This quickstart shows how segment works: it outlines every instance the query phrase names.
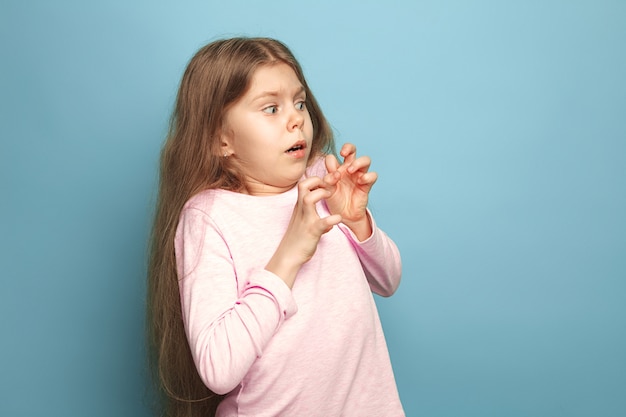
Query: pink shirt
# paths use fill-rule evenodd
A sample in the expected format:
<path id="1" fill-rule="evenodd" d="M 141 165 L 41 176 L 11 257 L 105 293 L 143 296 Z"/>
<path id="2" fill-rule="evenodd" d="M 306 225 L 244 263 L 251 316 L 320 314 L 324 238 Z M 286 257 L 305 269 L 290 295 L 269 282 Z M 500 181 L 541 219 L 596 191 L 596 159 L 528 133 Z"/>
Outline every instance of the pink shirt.
<path id="1" fill-rule="evenodd" d="M 290 219 L 297 196 L 297 187 L 280 195 L 261 197 L 220 190 L 207 190 L 191 198 L 182 211 L 176 237 L 176 251 L 183 315 L 188 339 L 198 372 L 205 384 L 215 393 L 228 394 L 217 410 L 218 417 L 245 416 L 257 417 L 272 416 L 321 416 L 387 417 L 404 416 L 397 390 L 383 333 L 371 291 L 389 297 L 400 283 L 401 263 L 397 247 L 373 222 L 373 235 L 361 243 L 342 223 L 321 237 L 315 256 L 300 269 L 292 291 L 278 277 L 264 269 L 282 238 Z M 322 159 L 308 170 L 308 175 L 324 176 L 324 166 Z M 328 215 L 325 203 L 318 203 L 317 210 L 321 217 Z"/>

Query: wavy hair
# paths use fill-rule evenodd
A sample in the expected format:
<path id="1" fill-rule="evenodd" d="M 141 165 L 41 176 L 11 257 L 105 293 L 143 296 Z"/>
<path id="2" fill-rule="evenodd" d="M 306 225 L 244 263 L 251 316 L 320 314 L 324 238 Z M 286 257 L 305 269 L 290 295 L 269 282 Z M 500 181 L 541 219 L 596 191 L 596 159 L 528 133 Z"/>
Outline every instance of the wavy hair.
<path id="1" fill-rule="evenodd" d="M 182 78 L 170 124 L 168 135 L 161 153 L 159 185 L 155 216 L 150 240 L 147 289 L 147 341 L 150 367 L 156 389 L 159 414 L 171 417 L 198 417 L 214 416 L 217 406 L 223 397 L 213 393 L 203 383 L 196 369 L 186 337 L 182 316 L 174 244 L 175 233 L 183 206 L 191 197 L 202 190 L 216 188 L 245 191 L 246 185 L 229 158 L 222 157 L 219 136 L 227 109 L 248 91 L 253 73 L 261 66 L 285 63 L 292 68 L 306 90 L 306 106 L 310 114 L 314 131 L 309 162 L 321 154 L 335 152 L 332 131 L 305 80 L 301 67 L 289 49 L 281 42 L 267 38 L 233 38 L 213 42 L 200 49 L 189 62 Z"/>

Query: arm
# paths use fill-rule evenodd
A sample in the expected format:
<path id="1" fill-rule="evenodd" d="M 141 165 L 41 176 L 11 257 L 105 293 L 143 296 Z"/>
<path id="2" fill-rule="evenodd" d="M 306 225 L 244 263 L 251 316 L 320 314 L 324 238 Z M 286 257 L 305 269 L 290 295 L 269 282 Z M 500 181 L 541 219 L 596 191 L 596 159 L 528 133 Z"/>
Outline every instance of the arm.
<path id="1" fill-rule="evenodd" d="M 325 161 L 326 169 L 328 173 L 324 178 L 325 185 L 331 192 L 331 196 L 325 200 L 331 213 L 341 215 L 342 223 L 348 227 L 360 241 L 366 240 L 372 233 L 372 226 L 368 216 L 367 207 L 370 191 L 378 177 L 376 172 L 369 172 L 371 161 L 368 156 L 356 157 L 356 147 L 352 144 L 343 144 L 340 154 L 344 159 L 341 165 L 334 155 L 327 155 Z"/>
<path id="2" fill-rule="evenodd" d="M 389 296 L 393 294 L 399 285 L 401 273 L 401 264 L 399 252 L 393 241 L 383 232 L 377 228 L 372 216 L 367 208 L 369 193 L 377 178 L 377 174 L 369 171 L 371 161 L 369 157 L 363 156 L 357 158 L 355 145 L 350 144 L 344 144 L 339 154 L 345 159 L 341 165 L 333 155 L 327 155 L 325 163 L 328 173 L 324 178 L 327 188 L 332 191 L 331 196 L 325 200 L 330 213 L 342 215 L 342 223 L 340 227 L 349 239 L 356 250 L 371 288 L 375 292 L 380 295 Z"/>
<path id="3" fill-rule="evenodd" d="M 330 215 L 321 219 L 315 207 L 316 203 L 329 196 L 331 193 L 322 179 L 314 176 L 303 180 L 298 183 L 298 198 L 286 231 L 276 251 L 266 266 L 267 270 L 277 275 L 292 289 L 296 276 L 303 264 L 309 261 L 315 252 L 321 236 L 329 231 L 342 220 L 340 215 Z"/>
<path id="4" fill-rule="evenodd" d="M 371 222 L 372 235 L 361 242 L 350 228 L 340 224 L 339 227 L 349 239 L 356 251 L 371 289 L 376 294 L 386 297 L 393 295 L 400 284 L 402 268 L 400 253 L 396 245 L 382 230 L 378 228 L 368 209 L 368 218 Z"/>
<path id="5" fill-rule="evenodd" d="M 200 376 L 207 386 L 216 393 L 226 393 L 237 387 L 282 323 L 297 311 L 296 305 L 290 290 L 302 265 L 310 259 L 316 250 L 320 237 L 341 220 L 339 215 L 320 218 L 315 208 L 316 203 L 331 193 L 323 187 L 322 178 L 312 177 L 298 183 L 298 197 L 287 229 L 276 251 L 265 267 L 250 271 L 235 271 L 228 247 L 218 227 L 207 214 L 199 210 L 188 208 L 182 213 L 176 239 L 176 246 L 181 302 L 189 344 Z M 243 289 L 238 293 L 238 283 L 244 282 Z"/>
<path id="6" fill-rule="evenodd" d="M 224 394 L 235 388 L 242 380 L 254 362 L 262 353 L 268 342 L 283 322 L 296 312 L 297 308 L 289 289 L 282 280 L 272 273 L 263 269 L 253 271 L 247 276 L 237 276 L 232 261 L 227 245 L 217 227 L 205 213 L 194 209 L 187 209 L 182 214 L 176 238 L 176 250 L 182 311 L 189 343 L 198 372 L 205 384 L 215 393 Z M 238 295 L 237 280 L 246 280 L 242 293 Z"/>

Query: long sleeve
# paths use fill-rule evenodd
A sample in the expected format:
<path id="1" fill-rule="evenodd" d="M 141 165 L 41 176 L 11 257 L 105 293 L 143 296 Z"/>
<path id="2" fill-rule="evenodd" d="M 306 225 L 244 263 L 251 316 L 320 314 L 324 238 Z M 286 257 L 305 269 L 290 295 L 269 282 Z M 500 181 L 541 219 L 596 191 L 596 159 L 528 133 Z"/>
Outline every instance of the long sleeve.
<path id="1" fill-rule="evenodd" d="M 372 215 L 368 209 L 368 216 L 371 222 L 372 230 L 372 235 L 361 243 L 356 237 L 352 231 L 346 226 L 341 223 L 340 228 L 349 239 L 356 251 L 372 291 L 379 295 L 387 297 L 393 295 L 400 284 L 402 269 L 401 259 L 399 251 L 395 244 L 382 230 L 378 228 Z"/>
<path id="2" fill-rule="evenodd" d="M 311 260 L 303 265 L 291 290 L 278 276 L 263 269 L 282 240 L 291 219 L 299 191 L 295 187 L 285 193 L 261 197 L 217 189 L 206 190 L 195 195 L 186 203 L 179 220 L 175 244 L 182 312 L 189 345 L 200 377 L 213 392 L 225 395 L 215 415 L 222 417 L 241 415 L 260 417 L 287 416 L 304 416 L 319 417 L 404 416 L 372 291 L 388 296 L 397 288 L 400 277 L 400 258 L 394 243 L 372 223 L 374 232 L 366 241 L 359 242 L 340 224 L 323 235 Z M 321 201 L 316 208 L 321 217 L 329 214 Z"/>
<path id="3" fill-rule="evenodd" d="M 230 392 L 240 383 L 256 359 L 261 356 L 265 347 L 282 323 L 298 310 L 290 290 L 279 277 L 263 269 L 245 271 L 243 277 L 236 274 L 229 248 L 219 229 L 207 214 L 197 209 L 187 208 L 182 213 L 176 236 L 176 252 L 183 317 L 192 354 L 201 378 L 210 389 L 219 394 Z"/>
<path id="4" fill-rule="evenodd" d="M 348 226 L 339 223 L 339 227 L 351 243 L 357 253 L 370 287 L 373 292 L 379 295 L 387 297 L 393 295 L 400 284 L 402 268 L 399 250 L 395 244 L 382 230 L 378 228 L 374 219 L 369 209 L 367 213 L 371 222 L 372 230 L 372 235 L 361 243 Z M 310 175 L 315 175 L 322 178 L 328 173 L 323 159 L 320 159 L 316 164 L 312 166 L 308 173 Z M 328 207 L 324 204 L 327 211 Z"/>

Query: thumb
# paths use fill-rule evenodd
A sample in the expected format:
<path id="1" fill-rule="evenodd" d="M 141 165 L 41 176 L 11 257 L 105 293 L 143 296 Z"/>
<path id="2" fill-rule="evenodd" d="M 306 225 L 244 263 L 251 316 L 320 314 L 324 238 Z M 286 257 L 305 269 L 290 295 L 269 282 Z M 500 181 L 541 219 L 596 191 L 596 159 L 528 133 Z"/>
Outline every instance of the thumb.
<path id="1" fill-rule="evenodd" d="M 330 215 L 322 219 L 321 220 L 324 225 L 324 230 L 322 234 L 326 233 L 332 229 L 335 225 L 339 224 L 342 220 L 342 219 L 341 215 L 337 214 L 333 215 Z"/>
<path id="2" fill-rule="evenodd" d="M 339 167 L 339 163 L 337 159 L 334 155 L 330 154 L 325 157 L 325 162 L 326 168 L 329 173 L 331 173 L 335 172 L 338 168 Z"/>

